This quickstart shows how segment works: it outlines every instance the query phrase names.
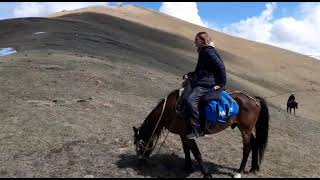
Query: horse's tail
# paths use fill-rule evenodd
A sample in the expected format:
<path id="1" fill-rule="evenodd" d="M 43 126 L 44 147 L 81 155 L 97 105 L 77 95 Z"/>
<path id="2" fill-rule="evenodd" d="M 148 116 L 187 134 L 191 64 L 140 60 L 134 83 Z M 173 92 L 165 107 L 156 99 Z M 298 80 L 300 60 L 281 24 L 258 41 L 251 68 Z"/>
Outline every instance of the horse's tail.
<path id="1" fill-rule="evenodd" d="M 261 110 L 255 127 L 256 131 L 256 139 L 254 147 L 256 152 L 258 153 L 258 168 L 261 163 L 263 159 L 264 152 L 267 145 L 268 138 L 269 122 L 269 112 L 267 103 L 265 99 L 261 97 L 257 97 L 255 98 L 259 99 L 261 106 Z"/>

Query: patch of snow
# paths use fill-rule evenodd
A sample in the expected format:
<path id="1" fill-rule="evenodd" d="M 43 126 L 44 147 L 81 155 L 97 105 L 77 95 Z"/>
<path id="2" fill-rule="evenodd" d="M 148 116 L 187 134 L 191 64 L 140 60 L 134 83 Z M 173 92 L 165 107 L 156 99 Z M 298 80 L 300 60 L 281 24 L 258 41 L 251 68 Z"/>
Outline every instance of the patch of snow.
<path id="1" fill-rule="evenodd" d="M 36 34 L 43 34 L 47 32 L 36 32 L 32 34 L 38 35 Z"/>
<path id="2" fill-rule="evenodd" d="M 18 52 L 14 49 L 10 47 L 6 48 L 0 48 L 0 56 L 5 56 L 10 55 Z"/>

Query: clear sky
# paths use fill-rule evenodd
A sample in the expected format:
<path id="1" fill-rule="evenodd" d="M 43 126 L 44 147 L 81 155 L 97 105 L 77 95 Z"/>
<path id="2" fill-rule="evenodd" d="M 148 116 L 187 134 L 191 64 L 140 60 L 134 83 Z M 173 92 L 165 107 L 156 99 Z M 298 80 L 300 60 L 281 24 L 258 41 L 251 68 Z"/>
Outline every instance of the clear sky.
<path id="1" fill-rule="evenodd" d="M 84 7 L 92 5 L 101 5 L 112 6 L 121 4 L 126 5 L 130 4 L 144 7 L 176 17 L 184 20 L 193 23 L 226 33 L 232 35 L 280 47 L 304 54 L 311 55 L 320 56 L 320 28 L 320 3 L 316 2 L 311 3 L 299 2 L 203 2 L 0 2 L 0 20 L 5 19 L 21 17 L 32 17 L 47 16 L 48 14 L 63 10 L 70 10 Z"/>

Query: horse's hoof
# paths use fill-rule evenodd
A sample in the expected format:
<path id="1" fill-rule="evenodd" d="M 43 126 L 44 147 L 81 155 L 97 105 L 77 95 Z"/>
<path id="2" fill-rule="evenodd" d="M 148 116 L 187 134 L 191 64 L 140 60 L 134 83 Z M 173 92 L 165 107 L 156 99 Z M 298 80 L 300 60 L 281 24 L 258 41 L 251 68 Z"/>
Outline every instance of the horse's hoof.
<path id="1" fill-rule="evenodd" d="M 241 178 L 241 174 L 240 173 L 236 173 L 234 176 L 234 178 Z"/>

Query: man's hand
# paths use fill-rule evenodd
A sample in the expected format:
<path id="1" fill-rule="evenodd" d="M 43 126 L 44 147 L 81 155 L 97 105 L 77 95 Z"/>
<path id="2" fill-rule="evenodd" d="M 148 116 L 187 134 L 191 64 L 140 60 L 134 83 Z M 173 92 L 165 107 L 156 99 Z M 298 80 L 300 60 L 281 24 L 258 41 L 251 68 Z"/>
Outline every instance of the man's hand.
<path id="1" fill-rule="evenodd" d="M 190 78 L 194 75 L 194 72 L 190 72 L 186 74 L 184 74 L 182 78 L 183 78 L 183 80 Z"/>
<path id="2" fill-rule="evenodd" d="M 188 75 L 186 74 L 184 75 L 183 76 L 183 80 L 184 80 L 188 79 Z"/>
<path id="3" fill-rule="evenodd" d="M 216 90 L 220 89 L 220 87 L 221 86 L 217 85 L 215 86 L 214 87 L 215 91 Z"/>

